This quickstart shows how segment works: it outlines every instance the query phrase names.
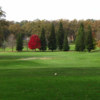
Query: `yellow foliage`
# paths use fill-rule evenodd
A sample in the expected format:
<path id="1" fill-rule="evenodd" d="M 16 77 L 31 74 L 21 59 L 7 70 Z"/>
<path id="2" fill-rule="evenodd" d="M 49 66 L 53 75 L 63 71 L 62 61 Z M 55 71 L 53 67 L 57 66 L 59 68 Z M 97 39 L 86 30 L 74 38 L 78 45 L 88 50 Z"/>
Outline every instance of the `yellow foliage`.
<path id="1" fill-rule="evenodd" d="M 98 41 L 97 42 L 97 47 L 99 47 L 100 49 L 100 40 Z"/>

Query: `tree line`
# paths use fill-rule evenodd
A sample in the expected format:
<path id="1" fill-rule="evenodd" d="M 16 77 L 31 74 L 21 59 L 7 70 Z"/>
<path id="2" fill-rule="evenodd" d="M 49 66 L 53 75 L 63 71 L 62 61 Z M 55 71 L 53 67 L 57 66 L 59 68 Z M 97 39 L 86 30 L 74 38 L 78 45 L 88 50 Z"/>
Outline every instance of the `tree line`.
<path id="1" fill-rule="evenodd" d="M 8 46 L 12 48 L 12 52 L 16 44 L 17 38 L 19 35 L 20 33 L 22 37 L 27 46 L 27 42 L 28 38 L 29 37 L 33 34 L 37 34 L 42 39 L 44 36 L 42 38 L 41 36 L 42 32 L 44 33 L 43 31 L 45 31 L 45 40 L 43 41 L 46 41 L 46 45 L 48 45 L 48 47 L 52 49 L 51 43 L 55 41 L 56 39 L 56 44 L 55 48 L 58 48 L 60 50 L 68 49 L 70 48 L 65 46 L 67 45 L 64 45 L 72 42 L 77 44 L 76 40 L 79 41 L 77 38 L 79 38 L 78 33 L 81 33 L 79 32 L 80 26 L 80 24 L 83 23 L 85 35 L 84 34 L 85 38 L 85 49 L 86 47 L 86 37 L 88 34 L 88 27 L 90 24 L 91 28 L 92 36 L 97 40 L 99 40 L 100 38 L 100 20 L 95 20 L 91 19 L 85 20 L 72 20 L 72 21 L 60 19 L 60 20 L 49 21 L 45 20 L 39 20 L 39 19 L 32 21 L 27 21 L 27 20 L 19 22 L 8 21 L 4 19 L 1 18 L 5 16 L 4 10 L 3 12 L 1 8 L 0 9 L 0 47 L 5 48 Z M 54 37 L 55 37 L 55 40 L 52 40 L 52 37 Z M 53 31 L 54 32 L 53 36 L 52 35 Z M 76 46 L 76 50 L 78 50 L 77 48 Z M 42 31 L 41 33 L 41 29 Z M 67 41 L 66 39 L 67 37 Z"/>
<path id="2" fill-rule="evenodd" d="M 46 29 L 42 28 L 41 33 L 41 35 L 39 39 L 38 35 L 32 35 L 29 41 L 29 44 L 28 45 L 30 49 L 35 49 L 37 48 L 41 50 L 42 51 L 46 51 L 47 49 L 48 47 L 48 49 L 53 51 L 57 49 L 61 51 L 63 50 L 64 51 L 69 51 L 70 47 L 69 46 L 67 34 L 64 33 L 63 25 L 61 21 L 59 24 L 58 34 L 56 37 L 55 31 L 55 27 L 53 23 L 51 25 L 51 31 L 49 36 L 48 43 L 47 43 L 45 34 L 45 30 Z M 75 41 L 75 50 L 78 51 L 82 51 L 87 50 L 89 52 L 94 49 L 95 49 L 96 42 L 95 44 L 95 38 L 94 38 L 92 33 L 92 29 L 90 25 L 88 25 L 88 27 L 87 31 L 84 31 L 84 25 L 85 24 L 81 23 L 79 28 L 78 31 Z M 21 38 L 18 38 L 17 43 L 17 49 L 18 51 L 22 51 L 23 47 L 23 42 Z"/>
<path id="3" fill-rule="evenodd" d="M 53 23 L 51 25 L 51 29 L 50 34 L 48 38 L 48 44 L 47 42 L 45 34 L 45 28 L 42 28 L 40 37 L 39 39 L 38 35 L 33 35 L 31 36 L 29 41 L 28 44 L 29 48 L 32 49 L 36 49 L 37 48 L 41 50 L 42 51 L 46 51 L 47 49 L 48 47 L 48 49 L 53 51 L 57 49 L 58 48 L 61 52 L 61 50 L 66 51 L 70 50 L 69 49 L 69 47 L 67 35 L 65 37 L 65 35 L 62 22 L 60 22 L 59 27 L 58 34 L 60 35 L 56 36 L 55 29 L 55 27 Z M 19 34 L 19 36 L 17 40 L 17 51 L 22 51 L 23 47 L 23 41 L 21 40 L 24 40 L 20 37 L 23 35 Z"/>

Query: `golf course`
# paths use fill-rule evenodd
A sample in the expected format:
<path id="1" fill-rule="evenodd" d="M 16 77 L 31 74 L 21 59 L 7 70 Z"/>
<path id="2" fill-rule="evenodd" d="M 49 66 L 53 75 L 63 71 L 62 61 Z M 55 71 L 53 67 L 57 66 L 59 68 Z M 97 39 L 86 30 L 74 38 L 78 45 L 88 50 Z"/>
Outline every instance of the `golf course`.
<path id="1" fill-rule="evenodd" d="M 99 12 L 100 8 L 100 0 L 58 0 L 0 0 L 0 100 L 100 100 L 100 16 Z"/>
<path id="2" fill-rule="evenodd" d="M 73 51 L 65 52 L 33 52 L 29 51 L 31 52 L 0 52 L 0 100 L 50 100 L 100 100 L 100 52 L 90 52 L 92 53 L 84 52 L 77 52 Z"/>

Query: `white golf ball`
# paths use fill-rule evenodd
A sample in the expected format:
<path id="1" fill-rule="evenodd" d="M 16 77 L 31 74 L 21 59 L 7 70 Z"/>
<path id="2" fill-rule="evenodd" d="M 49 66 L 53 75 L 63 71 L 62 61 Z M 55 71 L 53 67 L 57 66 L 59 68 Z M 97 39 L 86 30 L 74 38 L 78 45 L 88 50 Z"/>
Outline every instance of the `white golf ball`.
<path id="1" fill-rule="evenodd" d="M 54 73 L 55 77 L 57 74 L 58 73 Z"/>

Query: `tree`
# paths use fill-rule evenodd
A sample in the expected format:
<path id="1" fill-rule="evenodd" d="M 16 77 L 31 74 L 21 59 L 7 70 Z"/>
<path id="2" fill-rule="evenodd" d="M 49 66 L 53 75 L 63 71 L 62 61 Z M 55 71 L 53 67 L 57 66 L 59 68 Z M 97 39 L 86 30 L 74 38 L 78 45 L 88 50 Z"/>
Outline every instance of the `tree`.
<path id="1" fill-rule="evenodd" d="M 2 44 L 2 47 L 4 51 L 5 51 L 5 50 L 7 46 L 7 42 L 4 40 Z"/>
<path id="2" fill-rule="evenodd" d="M 8 25 L 9 27 L 9 22 L 5 20 L 0 20 L 0 46 L 2 46 L 2 43 L 6 42 L 6 40 L 9 34 Z"/>
<path id="3" fill-rule="evenodd" d="M 95 45 L 93 39 L 91 26 L 89 24 L 87 33 L 86 38 L 86 49 L 90 52 L 93 48 L 94 50 Z"/>
<path id="4" fill-rule="evenodd" d="M 66 34 L 64 38 L 63 50 L 65 51 L 69 51 L 69 47 L 67 34 Z"/>
<path id="5" fill-rule="evenodd" d="M 14 34 L 10 34 L 8 37 L 7 42 L 8 47 L 11 47 L 13 53 L 13 51 L 14 47 L 16 43 L 15 35 Z"/>
<path id="6" fill-rule="evenodd" d="M 64 36 L 64 31 L 63 26 L 61 21 L 59 25 L 58 36 L 58 46 L 61 51 L 63 48 Z"/>
<path id="7" fill-rule="evenodd" d="M 11 24 L 10 26 L 9 24 L 9 29 L 10 33 L 15 35 L 16 38 L 19 33 L 22 33 L 21 28 L 19 24 Z"/>
<path id="8" fill-rule="evenodd" d="M 18 51 L 22 51 L 23 47 L 23 41 L 22 34 L 19 34 L 17 38 L 17 43 L 16 50 Z"/>
<path id="9" fill-rule="evenodd" d="M 0 47 L 2 45 L 2 41 L 4 45 L 5 43 L 5 41 L 3 35 L 4 35 L 3 33 L 4 29 L 3 31 L 3 26 L 4 26 L 6 21 L 2 20 L 2 17 L 5 17 L 5 13 L 1 8 L 0 6 Z"/>
<path id="10" fill-rule="evenodd" d="M 24 44 L 28 52 L 28 42 L 30 38 L 26 35 L 24 37 Z"/>
<path id="11" fill-rule="evenodd" d="M 46 46 L 47 46 L 45 34 L 45 30 L 46 29 L 42 28 L 40 40 L 41 40 L 41 48 L 40 49 L 44 51 L 46 50 Z"/>
<path id="12" fill-rule="evenodd" d="M 51 26 L 51 31 L 48 41 L 48 48 L 53 51 L 54 49 L 55 51 L 57 47 L 56 42 L 55 29 L 53 22 Z"/>
<path id="13" fill-rule="evenodd" d="M 81 23 L 79 28 L 77 36 L 75 42 L 75 50 L 78 51 L 84 51 L 85 47 L 85 36 L 84 27 L 83 23 Z"/>
<path id="14" fill-rule="evenodd" d="M 1 17 L 5 17 L 5 13 L 1 8 L 0 6 L 0 20 L 1 18 Z"/>
<path id="15" fill-rule="evenodd" d="M 29 42 L 28 43 L 28 47 L 31 49 L 36 49 L 36 48 L 40 49 L 41 47 L 41 42 L 39 37 L 37 36 L 39 35 L 32 35 L 30 38 Z"/>
<path id="16" fill-rule="evenodd" d="M 99 47 L 100 49 L 100 40 L 98 41 L 97 42 L 97 47 Z"/>

